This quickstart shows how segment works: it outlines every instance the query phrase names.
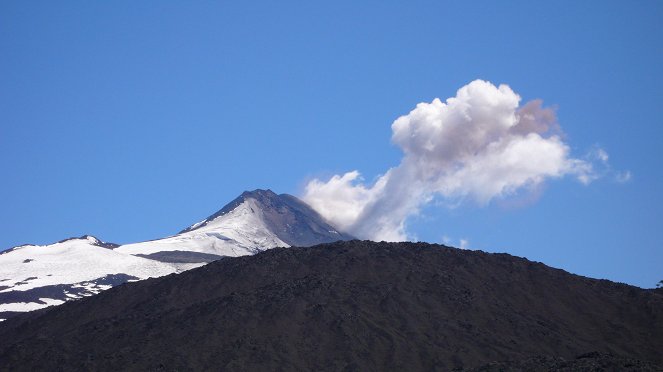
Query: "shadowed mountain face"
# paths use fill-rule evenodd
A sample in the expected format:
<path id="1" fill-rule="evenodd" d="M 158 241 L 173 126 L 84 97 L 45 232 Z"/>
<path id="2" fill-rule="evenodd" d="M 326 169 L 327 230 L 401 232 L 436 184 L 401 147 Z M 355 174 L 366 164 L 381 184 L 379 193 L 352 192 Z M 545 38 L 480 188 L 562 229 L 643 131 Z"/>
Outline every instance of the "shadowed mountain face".
<path id="1" fill-rule="evenodd" d="M 500 369 L 498 364 L 483 365 L 500 360 L 526 360 L 519 366 L 550 365 L 591 351 L 614 356 L 617 364 L 634 359 L 642 360 L 641 365 L 655 367 L 663 362 L 663 295 L 661 290 L 646 290 L 602 280 L 590 279 L 505 254 L 490 254 L 419 243 L 380 243 L 349 241 L 304 248 L 272 249 L 253 256 L 227 258 L 187 272 L 118 286 L 98 295 L 37 312 L 23 314 L 0 324 L 0 370 L 443 370 L 458 368 Z M 570 366 L 595 362 L 582 360 Z"/>

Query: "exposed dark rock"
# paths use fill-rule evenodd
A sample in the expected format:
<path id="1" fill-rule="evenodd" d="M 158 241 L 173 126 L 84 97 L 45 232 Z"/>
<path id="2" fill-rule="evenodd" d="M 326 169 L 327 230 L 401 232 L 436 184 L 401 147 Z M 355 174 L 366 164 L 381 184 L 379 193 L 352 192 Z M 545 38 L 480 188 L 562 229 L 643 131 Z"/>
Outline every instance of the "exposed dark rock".
<path id="1" fill-rule="evenodd" d="M 6 254 L 18 249 L 19 249 L 25 246 L 27 246 L 30 244 L 24 244 L 16 246 L 7 249 L 0 251 L 0 255 Z"/>
<path id="2" fill-rule="evenodd" d="M 0 319 L 8 319 L 17 315 L 24 314 L 24 312 L 3 311 L 2 311 L 0 311 Z"/>
<path id="3" fill-rule="evenodd" d="M 137 256 L 163 262 L 174 263 L 207 263 L 221 259 L 227 256 L 204 253 L 187 251 L 177 251 L 163 251 L 150 254 L 137 254 Z"/>
<path id="4" fill-rule="evenodd" d="M 15 283 L 14 285 L 17 285 L 28 284 L 29 281 L 34 280 L 39 278 L 35 277 L 29 277 L 25 279 L 24 279 L 21 281 Z"/>
<path id="5" fill-rule="evenodd" d="M 604 372 L 608 371 L 621 372 L 648 372 L 663 371 L 663 367 L 659 364 L 644 361 L 631 358 L 617 357 L 608 353 L 591 352 L 569 360 L 559 357 L 549 357 L 541 356 L 518 361 L 495 362 L 487 364 L 483 366 L 465 371 L 470 372 L 501 372 L 505 371 L 516 372 L 575 372 L 579 371 L 588 372 Z"/>
<path id="6" fill-rule="evenodd" d="M 51 309 L 21 315 L 0 323 L 0 370 L 370 370 L 445 371 L 461 368 L 498 368 L 485 370 L 536 370 L 596 368 L 611 358 L 609 366 L 653 368 L 663 363 L 663 297 L 660 292 L 575 275 L 505 254 L 490 254 L 419 243 L 378 243 L 349 241 L 304 248 L 272 249 L 254 256 L 222 259 L 186 273 L 121 285 L 100 294 Z M 485 366 L 499 360 L 524 361 L 511 364 Z M 579 359 L 575 356 L 598 351 Z"/>

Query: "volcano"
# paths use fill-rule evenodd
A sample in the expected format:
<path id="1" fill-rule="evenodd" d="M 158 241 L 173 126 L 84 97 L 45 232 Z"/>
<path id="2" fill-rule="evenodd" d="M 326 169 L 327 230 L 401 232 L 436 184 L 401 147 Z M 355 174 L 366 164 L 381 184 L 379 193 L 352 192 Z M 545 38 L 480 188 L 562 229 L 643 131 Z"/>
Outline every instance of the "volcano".
<path id="1" fill-rule="evenodd" d="M 93 295 L 122 283 L 182 272 L 222 258 L 249 255 L 277 247 L 306 246 L 335 241 L 352 239 L 352 237 L 337 230 L 306 204 L 292 195 L 284 194 L 278 195 L 270 190 L 246 191 L 212 215 L 172 236 L 149 241 L 122 245 L 104 242 L 91 235 L 67 239 L 46 246 L 26 245 L 16 247 L 0 253 L 0 320 L 9 318 L 19 313 L 38 309 Z"/>

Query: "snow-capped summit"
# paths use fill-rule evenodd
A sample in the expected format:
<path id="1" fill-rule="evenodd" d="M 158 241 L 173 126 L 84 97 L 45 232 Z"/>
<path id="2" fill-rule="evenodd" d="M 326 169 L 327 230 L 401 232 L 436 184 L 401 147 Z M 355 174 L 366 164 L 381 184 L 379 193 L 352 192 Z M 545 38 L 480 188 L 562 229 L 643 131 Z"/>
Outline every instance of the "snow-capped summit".
<path id="1" fill-rule="evenodd" d="M 181 233 L 221 224 L 224 220 L 224 216 L 245 205 L 251 205 L 261 212 L 261 217 L 265 224 L 265 227 L 278 236 L 282 241 L 291 246 L 310 246 L 324 242 L 347 239 L 352 237 L 338 232 L 315 211 L 305 203 L 293 196 L 288 194 L 277 195 L 271 190 L 258 189 L 253 191 L 246 191 L 214 214 L 203 220 L 185 229 Z"/>
<path id="2" fill-rule="evenodd" d="M 218 211 L 207 218 L 183 230 L 177 235 L 157 240 L 120 246 L 118 251 L 167 262 L 205 262 L 225 256 L 238 256 L 252 254 L 275 247 L 308 246 L 326 242 L 352 239 L 347 235 L 339 232 L 327 222 L 316 212 L 306 204 L 295 197 L 287 194 L 276 195 L 272 190 L 257 190 L 245 192 Z"/>
<path id="3" fill-rule="evenodd" d="M 45 246 L 23 245 L 0 253 L 0 319 L 4 319 L 16 313 L 62 303 L 68 300 L 96 294 L 100 291 L 125 282 L 181 272 L 221 258 L 248 255 L 276 247 L 309 246 L 321 243 L 353 239 L 338 231 L 306 204 L 293 196 L 260 189 L 245 192 L 212 215 L 172 236 L 160 239 L 123 245 L 104 242 L 90 235 L 67 239 Z"/>

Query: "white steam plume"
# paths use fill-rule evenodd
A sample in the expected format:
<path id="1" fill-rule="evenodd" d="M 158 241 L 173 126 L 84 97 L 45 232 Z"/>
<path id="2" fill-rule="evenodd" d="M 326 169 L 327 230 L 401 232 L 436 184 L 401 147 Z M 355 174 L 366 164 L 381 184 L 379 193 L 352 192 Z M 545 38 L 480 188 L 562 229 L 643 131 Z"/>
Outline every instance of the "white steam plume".
<path id="1" fill-rule="evenodd" d="M 418 213 L 421 208 L 435 197 L 458 202 L 469 198 L 484 206 L 495 198 L 505 197 L 522 189 L 534 188 L 548 179 L 571 175 L 586 185 L 597 177 L 590 162 L 570 157 L 569 149 L 560 136 L 561 132 L 552 109 L 543 107 L 540 99 L 518 106 L 521 98 L 506 85 L 495 86 L 487 81 L 475 80 L 457 91 L 457 95 L 444 102 L 436 98 L 430 103 L 420 103 L 409 114 L 399 117 L 392 125 L 392 142 L 401 148 L 404 154 L 400 164 L 390 169 L 372 185 L 363 184 L 358 170 L 338 175 L 326 181 L 315 179 L 308 183 L 302 198 L 338 228 L 361 238 L 376 240 L 398 241 L 407 239 L 405 224 L 407 218 Z M 607 161 L 607 154 L 602 150 L 602 154 Z"/>

